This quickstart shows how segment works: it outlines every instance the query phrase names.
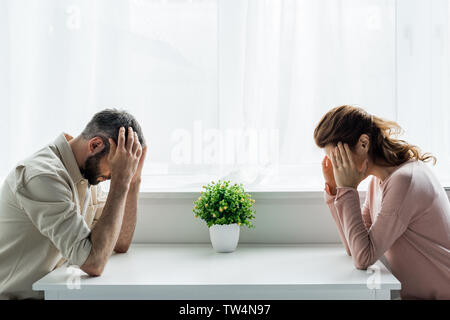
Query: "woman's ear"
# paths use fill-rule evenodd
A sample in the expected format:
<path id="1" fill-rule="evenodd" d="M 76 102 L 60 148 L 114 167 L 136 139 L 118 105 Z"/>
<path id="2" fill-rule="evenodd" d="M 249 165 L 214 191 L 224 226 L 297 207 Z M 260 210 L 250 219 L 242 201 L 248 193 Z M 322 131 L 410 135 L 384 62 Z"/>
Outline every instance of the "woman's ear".
<path id="1" fill-rule="evenodd" d="M 358 141 L 356 150 L 359 155 L 367 155 L 369 151 L 370 145 L 370 139 L 368 135 L 366 134 L 362 134 L 359 139 Z"/>

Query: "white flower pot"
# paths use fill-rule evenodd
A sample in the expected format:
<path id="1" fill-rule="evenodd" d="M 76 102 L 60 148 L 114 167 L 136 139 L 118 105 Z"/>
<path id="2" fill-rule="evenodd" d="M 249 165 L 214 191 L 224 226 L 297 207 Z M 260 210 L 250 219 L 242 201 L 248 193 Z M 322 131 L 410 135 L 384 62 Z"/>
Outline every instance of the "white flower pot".
<path id="1" fill-rule="evenodd" d="M 214 225 L 209 228 L 210 237 L 212 245 L 216 252 L 222 253 L 226 253 L 235 251 L 239 240 L 240 228 L 239 224 L 232 224 L 228 225 Z"/>

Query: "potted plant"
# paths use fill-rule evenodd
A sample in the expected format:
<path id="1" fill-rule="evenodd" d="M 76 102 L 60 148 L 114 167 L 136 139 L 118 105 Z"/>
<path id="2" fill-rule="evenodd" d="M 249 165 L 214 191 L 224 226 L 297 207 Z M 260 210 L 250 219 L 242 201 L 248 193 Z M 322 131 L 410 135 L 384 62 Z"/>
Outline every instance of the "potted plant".
<path id="1" fill-rule="evenodd" d="M 217 183 L 213 182 L 203 187 L 204 191 L 201 192 L 200 197 L 194 203 L 194 207 L 193 211 L 196 218 L 200 218 L 204 220 L 208 226 L 212 245 L 216 252 L 232 252 L 236 249 L 239 238 L 240 226 L 244 225 L 250 228 L 254 227 L 250 221 L 255 217 L 256 212 L 253 208 L 255 202 L 248 193 L 245 193 L 242 184 L 231 184 L 230 181 L 219 181 Z"/>

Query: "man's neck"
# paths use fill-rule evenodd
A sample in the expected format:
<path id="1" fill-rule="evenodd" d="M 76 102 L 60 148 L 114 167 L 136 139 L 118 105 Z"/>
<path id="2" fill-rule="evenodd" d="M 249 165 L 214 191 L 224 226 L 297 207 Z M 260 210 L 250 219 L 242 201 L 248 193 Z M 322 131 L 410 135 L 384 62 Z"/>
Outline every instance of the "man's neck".
<path id="1" fill-rule="evenodd" d="M 79 135 L 78 137 L 68 140 L 68 142 L 71 148 L 79 168 L 83 167 L 86 160 L 86 157 L 85 157 L 83 152 L 82 151 L 84 147 L 84 141 Z"/>

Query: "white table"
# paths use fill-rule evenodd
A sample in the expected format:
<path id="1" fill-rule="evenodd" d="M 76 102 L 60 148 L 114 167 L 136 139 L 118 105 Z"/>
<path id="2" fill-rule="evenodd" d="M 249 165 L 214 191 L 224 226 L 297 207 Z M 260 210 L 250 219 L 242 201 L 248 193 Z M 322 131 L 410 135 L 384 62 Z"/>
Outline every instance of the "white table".
<path id="1" fill-rule="evenodd" d="M 390 290 L 397 290 L 401 288 L 400 283 L 379 260 L 371 270 L 359 270 L 354 267 L 351 257 L 347 256 L 343 247 L 337 244 L 323 245 L 250 245 L 240 244 L 234 253 L 215 253 L 210 244 L 133 244 L 126 254 L 112 254 L 101 277 L 90 277 L 79 269 L 67 267 L 60 267 L 33 284 L 33 290 L 44 290 L 46 299 L 127 299 L 208 300 L 218 299 L 222 300 L 307 299 L 390 299 Z"/>

